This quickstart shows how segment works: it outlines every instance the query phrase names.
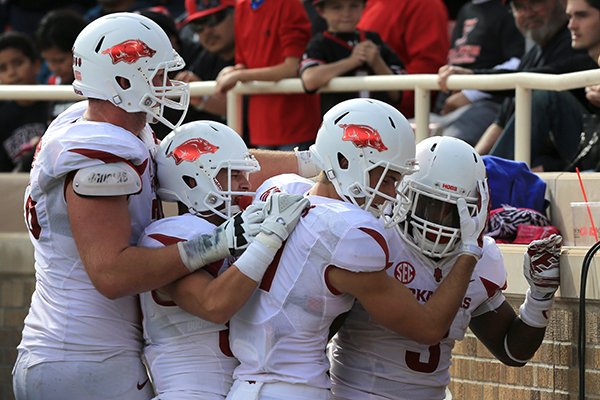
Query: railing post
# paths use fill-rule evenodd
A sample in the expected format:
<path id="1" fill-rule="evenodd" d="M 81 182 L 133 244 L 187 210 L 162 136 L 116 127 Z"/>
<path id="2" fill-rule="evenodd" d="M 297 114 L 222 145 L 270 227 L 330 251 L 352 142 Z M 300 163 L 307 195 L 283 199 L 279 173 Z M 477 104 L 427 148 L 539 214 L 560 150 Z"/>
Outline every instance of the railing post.
<path id="1" fill-rule="evenodd" d="M 416 128 L 415 135 L 415 139 L 417 143 L 429 136 L 429 123 L 430 99 L 430 91 L 418 86 L 415 89 L 415 122 Z"/>
<path id="2" fill-rule="evenodd" d="M 515 106 L 514 159 L 517 161 L 522 161 L 531 167 L 531 112 L 532 108 L 531 103 L 531 89 L 527 89 L 520 86 L 516 86 L 515 102 Z"/>
<path id="3" fill-rule="evenodd" d="M 227 102 L 227 125 L 243 136 L 243 95 L 236 92 L 235 88 L 228 91 L 226 96 Z"/>

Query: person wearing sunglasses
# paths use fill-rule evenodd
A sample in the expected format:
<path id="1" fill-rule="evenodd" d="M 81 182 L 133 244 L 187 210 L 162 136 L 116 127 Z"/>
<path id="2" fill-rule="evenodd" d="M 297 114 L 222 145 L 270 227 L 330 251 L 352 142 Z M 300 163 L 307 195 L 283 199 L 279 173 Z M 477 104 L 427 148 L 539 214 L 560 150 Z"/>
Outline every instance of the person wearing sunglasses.
<path id="1" fill-rule="evenodd" d="M 201 48 L 190 63 L 189 68 L 178 73 L 177 79 L 186 82 L 215 80 L 219 72 L 225 67 L 234 65 L 234 26 L 233 21 L 235 0 L 211 0 L 207 2 L 196 0 L 187 0 L 186 5 L 187 16 L 182 29 L 189 29 L 193 34 L 195 40 L 200 44 Z M 186 122 L 205 119 L 223 122 L 226 112 L 226 97 L 220 94 L 200 96 L 193 96 L 190 100 L 191 107 L 186 118 Z"/>

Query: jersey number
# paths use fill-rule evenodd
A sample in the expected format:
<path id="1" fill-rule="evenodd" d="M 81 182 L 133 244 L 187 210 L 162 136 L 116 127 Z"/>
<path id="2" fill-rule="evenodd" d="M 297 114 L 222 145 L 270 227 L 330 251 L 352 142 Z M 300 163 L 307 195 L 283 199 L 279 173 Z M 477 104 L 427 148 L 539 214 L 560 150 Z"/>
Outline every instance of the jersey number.
<path id="1" fill-rule="evenodd" d="M 35 208 L 36 202 L 32 200 L 31 196 L 28 196 L 25 207 L 26 221 L 27 226 L 29 230 L 36 240 L 40 238 L 41 228 L 39 222 L 37 218 L 37 213 Z"/>
<path id="2" fill-rule="evenodd" d="M 420 357 L 421 353 L 409 351 L 406 351 L 405 356 L 405 360 L 406 364 L 410 369 L 418 372 L 427 373 L 431 373 L 437 370 L 439 364 L 441 351 L 441 347 L 440 343 L 428 347 L 429 357 L 427 362 L 421 362 Z M 444 338 L 448 337 L 449 333 L 448 331 L 444 337 Z"/>

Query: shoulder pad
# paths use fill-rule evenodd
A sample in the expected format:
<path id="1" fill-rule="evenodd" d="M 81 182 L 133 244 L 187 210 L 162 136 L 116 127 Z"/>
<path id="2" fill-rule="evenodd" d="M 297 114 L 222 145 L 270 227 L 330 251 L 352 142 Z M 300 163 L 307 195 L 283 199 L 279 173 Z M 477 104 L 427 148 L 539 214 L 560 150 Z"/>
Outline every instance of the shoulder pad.
<path id="1" fill-rule="evenodd" d="M 80 169 L 76 173 L 73 180 L 73 189 L 77 194 L 85 196 L 110 196 L 129 195 L 139 193 L 142 188 L 142 182 L 140 177 L 135 168 L 124 162 L 101 164 Z"/>

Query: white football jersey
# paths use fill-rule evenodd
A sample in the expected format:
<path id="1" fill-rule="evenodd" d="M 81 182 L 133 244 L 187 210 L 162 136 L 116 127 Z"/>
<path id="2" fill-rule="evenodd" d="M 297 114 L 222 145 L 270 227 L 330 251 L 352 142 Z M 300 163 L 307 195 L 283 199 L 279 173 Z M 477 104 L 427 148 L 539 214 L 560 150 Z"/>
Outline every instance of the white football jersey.
<path id="1" fill-rule="evenodd" d="M 130 243 L 135 246 L 142 231 L 160 212 L 154 189 L 154 165 L 151 154 L 157 143 L 148 125 L 139 137 L 113 124 L 87 121 L 81 118 L 87 106 L 86 101 L 74 105 L 58 116 L 42 137 L 30 175 L 30 182 L 25 192 L 25 219 L 35 251 L 36 285 L 19 348 L 30 352 L 28 367 L 46 361 L 100 361 L 125 352 L 140 352 L 142 341 L 138 296 L 127 296 L 114 300 L 107 299 L 95 289 L 80 259 L 72 234 L 67 213 L 65 190 L 69 177 L 79 169 L 111 162 L 125 161 L 135 168 L 139 174 L 142 184 L 141 192 L 128 196 L 132 230 Z"/>
<path id="2" fill-rule="evenodd" d="M 480 310 L 494 310 L 502 304 L 504 297 L 501 291 L 506 285 L 506 273 L 500 251 L 493 239 L 485 236 L 482 256 L 476 266 L 463 301 L 446 337 L 439 343 L 431 346 L 423 345 L 410 340 L 372 321 L 362 306 L 357 301 L 340 330 L 333 339 L 330 351 L 332 390 L 335 399 L 400 399 L 421 400 L 444 399 L 446 387 L 450 381 L 451 352 L 456 340 L 463 339 L 473 313 L 480 314 Z M 387 270 L 388 274 L 408 287 L 420 303 L 426 302 L 443 280 L 454 264 L 458 255 L 436 262 L 410 246 L 406 245 L 395 229 L 389 229 L 393 266 Z"/>
<path id="3" fill-rule="evenodd" d="M 351 295 L 338 293 L 327 283 L 326 270 L 334 266 L 352 271 L 378 271 L 384 269 L 389 260 L 383 224 L 369 213 L 352 204 L 338 200 L 310 195 L 311 206 L 308 212 L 302 217 L 271 265 L 267 270 L 257 290 L 246 304 L 231 320 L 230 342 L 234 354 L 240 361 L 233 378 L 246 381 L 300 383 L 319 388 L 329 388 L 330 384 L 327 372 L 329 365 L 325 352 L 330 325 L 337 316 L 349 310 L 355 300 Z M 266 182 L 263 187 L 287 192 L 289 188 L 303 192 L 312 185 L 308 181 L 290 174 L 288 184 L 272 185 L 277 179 Z M 260 199 L 262 192 L 255 196 Z"/>
<path id="4" fill-rule="evenodd" d="M 224 399 L 232 384 L 232 373 L 238 363 L 231 353 L 229 346 L 227 326 L 204 320 L 181 309 L 173 302 L 160 296 L 156 290 L 140 294 L 145 344 L 144 355 L 158 395 L 162 399 L 172 398 L 177 399 L 198 398 L 207 399 Z M 146 228 L 139 243 L 141 247 L 160 247 L 186 240 L 200 234 L 211 234 L 216 226 L 192 214 L 186 214 L 156 221 Z M 203 268 L 214 276 L 228 266 L 228 262 L 219 261 Z"/>

